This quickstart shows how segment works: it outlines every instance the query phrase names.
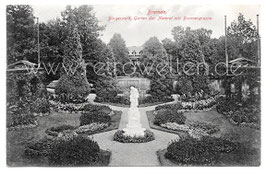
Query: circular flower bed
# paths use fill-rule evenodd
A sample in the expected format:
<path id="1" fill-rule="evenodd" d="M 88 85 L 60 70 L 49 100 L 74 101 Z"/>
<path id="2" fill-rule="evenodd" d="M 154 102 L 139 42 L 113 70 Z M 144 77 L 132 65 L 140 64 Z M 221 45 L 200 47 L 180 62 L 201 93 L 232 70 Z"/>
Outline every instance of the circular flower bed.
<path id="1" fill-rule="evenodd" d="M 114 141 L 122 142 L 123 143 L 143 143 L 151 141 L 155 139 L 154 134 L 154 133 L 149 130 L 145 130 L 144 133 L 145 133 L 143 137 L 139 137 L 135 136 L 133 137 L 126 135 L 125 135 L 123 130 L 118 130 L 114 135 Z"/>

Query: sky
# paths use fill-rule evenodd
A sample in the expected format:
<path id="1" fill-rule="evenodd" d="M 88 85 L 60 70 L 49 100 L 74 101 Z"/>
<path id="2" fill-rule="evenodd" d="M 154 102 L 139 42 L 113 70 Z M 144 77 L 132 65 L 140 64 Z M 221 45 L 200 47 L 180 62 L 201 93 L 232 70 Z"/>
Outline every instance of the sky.
<path id="1" fill-rule="evenodd" d="M 260 12 L 259 10 L 260 6 L 252 5 L 221 5 L 217 6 L 213 5 L 93 5 L 94 9 L 93 11 L 100 22 L 99 25 L 106 25 L 105 30 L 101 34 L 101 38 L 105 43 L 109 42 L 114 33 L 120 33 L 126 42 L 126 46 L 141 46 L 151 37 L 156 36 L 160 40 L 167 38 L 172 39 L 171 30 L 176 26 L 191 27 L 192 29 L 203 28 L 209 29 L 213 31 L 212 36 L 213 38 L 217 38 L 224 34 L 224 16 L 227 15 L 227 25 L 229 25 L 232 21 L 236 19 L 240 12 L 244 15 L 245 19 L 250 19 L 256 26 L 256 15 Z M 66 5 L 32 5 L 34 11 L 34 15 L 43 23 L 61 16 L 61 12 L 65 9 Z M 118 21 L 108 21 L 110 16 L 113 17 L 126 17 L 130 16 L 132 20 Z M 183 20 L 185 17 L 208 17 L 210 20 Z M 157 20 L 159 16 L 168 17 L 180 17 L 180 20 Z M 155 20 L 134 20 L 134 16 L 143 17 L 147 17 L 154 16 Z M 161 14 L 147 15 L 149 10 L 154 11 L 165 11 L 166 14 Z"/>

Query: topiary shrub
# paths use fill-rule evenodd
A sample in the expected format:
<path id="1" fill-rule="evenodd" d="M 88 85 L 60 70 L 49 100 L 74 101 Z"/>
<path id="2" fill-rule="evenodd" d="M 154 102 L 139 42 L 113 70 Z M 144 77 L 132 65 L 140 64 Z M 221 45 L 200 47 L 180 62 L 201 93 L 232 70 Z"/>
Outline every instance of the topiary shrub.
<path id="1" fill-rule="evenodd" d="M 180 112 L 176 110 L 168 109 L 161 109 L 156 112 L 154 120 L 154 124 L 160 125 L 163 124 L 170 122 L 180 124 L 185 124 L 186 118 L 183 113 L 184 112 Z"/>
<path id="2" fill-rule="evenodd" d="M 113 79 L 110 77 L 99 77 L 95 84 L 95 90 L 97 97 L 96 95 L 95 101 L 108 102 L 112 102 L 117 96 L 119 90 L 117 86 L 117 82 Z"/>
<path id="3" fill-rule="evenodd" d="M 143 143 L 151 141 L 155 139 L 154 134 L 154 133 L 149 130 L 145 130 L 144 132 L 144 136 L 143 137 L 139 137 L 135 136 L 133 137 L 123 134 L 126 133 L 122 130 L 118 130 L 114 135 L 113 139 L 115 140 L 113 141 L 116 141 L 124 143 Z"/>
<path id="4" fill-rule="evenodd" d="M 105 123 L 110 124 L 111 120 L 110 114 L 109 116 L 107 113 L 99 111 L 94 111 L 92 112 L 88 112 L 82 113 L 82 114 L 80 118 L 80 126 L 87 125 L 93 123 Z"/>
<path id="5" fill-rule="evenodd" d="M 59 139 L 54 142 L 53 145 L 52 149 L 48 155 L 48 160 L 51 165 L 62 166 L 80 166 L 89 165 L 99 160 L 100 150 L 98 143 L 94 141 L 87 137 L 81 136 L 76 136 L 71 139 L 65 140 Z"/>
<path id="6" fill-rule="evenodd" d="M 173 109 L 179 110 L 183 108 L 181 102 L 177 102 L 179 103 L 172 104 L 168 104 L 160 105 L 155 107 L 155 110 L 168 109 L 175 110 Z"/>
<path id="7" fill-rule="evenodd" d="M 191 164 L 195 165 L 212 164 L 219 158 L 221 152 L 222 153 L 229 153 L 234 151 L 239 148 L 239 143 L 235 143 L 225 139 L 212 137 L 203 137 L 200 139 L 196 139 L 188 137 L 189 138 L 181 139 L 178 141 L 172 141 L 167 148 L 167 153 L 166 151 L 165 157 L 171 160 L 172 162 L 180 164 Z"/>
<path id="8" fill-rule="evenodd" d="M 75 73 L 75 75 L 66 75 L 66 74 L 61 76 L 58 83 L 57 84 L 55 90 L 55 92 L 58 96 L 59 101 L 63 103 L 80 103 L 84 102 L 87 96 L 89 95 L 90 91 L 90 87 L 88 82 L 86 78 L 82 77 L 84 76 L 78 73 Z"/>
<path id="9" fill-rule="evenodd" d="M 75 128 L 74 126 L 68 125 L 60 125 L 62 126 L 57 126 L 46 129 L 45 133 L 51 136 L 53 136 L 57 137 L 59 133 L 67 130 L 74 130 Z"/>

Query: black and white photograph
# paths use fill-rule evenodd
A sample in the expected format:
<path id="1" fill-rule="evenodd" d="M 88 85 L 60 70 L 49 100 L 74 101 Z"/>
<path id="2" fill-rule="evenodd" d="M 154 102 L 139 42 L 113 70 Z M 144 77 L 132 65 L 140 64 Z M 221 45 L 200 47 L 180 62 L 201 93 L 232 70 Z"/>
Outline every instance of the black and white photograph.
<path id="1" fill-rule="evenodd" d="M 261 4 L 214 4 L 210 5 L 202 4 L 151 4 L 92 4 L 88 3 L 80 4 L 62 2 L 61 4 L 5 4 L 6 39 L 0 42 L 6 42 L 5 63 L 6 107 L 5 119 L 6 149 L 6 164 L 7 168 L 29 167 L 177 167 L 208 167 L 259 167 L 261 163 L 261 63 L 261 32 L 260 23 L 264 20 L 261 16 Z"/>

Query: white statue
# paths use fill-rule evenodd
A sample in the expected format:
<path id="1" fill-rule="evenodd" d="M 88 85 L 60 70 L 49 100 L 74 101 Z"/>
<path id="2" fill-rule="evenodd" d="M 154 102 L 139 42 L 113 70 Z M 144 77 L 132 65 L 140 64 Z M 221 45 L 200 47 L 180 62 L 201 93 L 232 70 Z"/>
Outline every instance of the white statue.
<path id="1" fill-rule="evenodd" d="M 130 107 L 138 107 L 138 103 L 139 93 L 137 89 L 133 87 L 130 87 L 131 91 L 130 89 Z"/>
<path id="2" fill-rule="evenodd" d="M 144 136 L 144 134 L 145 128 L 142 128 L 140 121 L 140 113 L 138 107 L 138 102 L 139 94 L 138 90 L 134 87 L 131 87 L 130 94 L 130 107 L 128 111 L 128 125 L 127 123 L 126 128 L 123 129 L 125 133 L 125 135 L 132 136 L 132 137 L 137 136 Z"/>

